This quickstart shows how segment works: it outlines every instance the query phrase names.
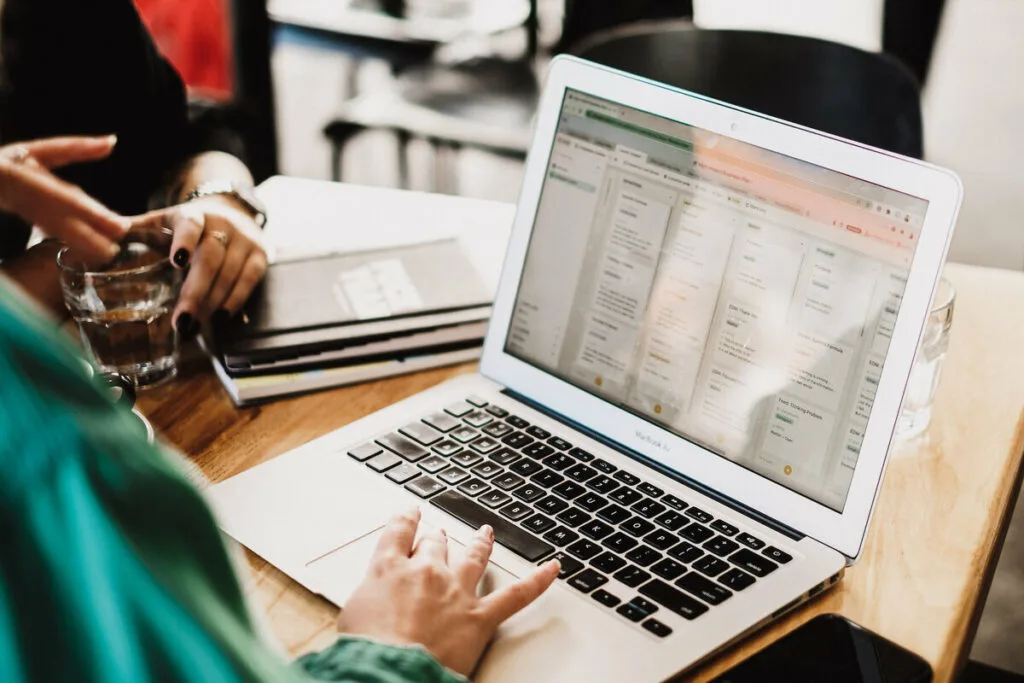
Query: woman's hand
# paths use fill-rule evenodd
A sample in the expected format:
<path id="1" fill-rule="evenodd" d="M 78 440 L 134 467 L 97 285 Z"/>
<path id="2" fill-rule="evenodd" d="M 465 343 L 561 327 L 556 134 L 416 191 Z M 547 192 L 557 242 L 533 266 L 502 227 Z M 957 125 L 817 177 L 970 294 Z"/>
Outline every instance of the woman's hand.
<path id="1" fill-rule="evenodd" d="M 50 171 L 70 164 L 99 160 L 108 157 L 117 142 L 114 136 L 99 137 L 69 137 L 51 138 L 0 147 L 0 210 L 14 213 L 38 227 L 49 236 L 61 239 L 84 259 L 106 261 L 118 252 L 117 244 L 129 227 L 129 221 L 106 208 L 79 188 L 56 177 Z"/>
<path id="2" fill-rule="evenodd" d="M 261 232 L 250 215 L 234 205 L 228 197 L 210 196 L 134 218 L 132 228 L 169 227 L 174 233 L 171 249 L 171 262 L 180 269 L 191 266 L 182 287 L 174 319 L 176 329 L 185 337 L 196 331 L 200 321 L 213 317 L 226 319 L 238 311 L 267 271 L 267 255 L 261 243 Z"/>
<path id="3" fill-rule="evenodd" d="M 499 625 L 538 598 L 558 578 L 559 562 L 547 562 L 522 580 L 482 597 L 477 597 L 477 587 L 483 575 L 493 548 L 493 532 L 487 525 L 478 530 L 462 558 L 455 562 L 448 562 L 446 535 L 441 531 L 428 527 L 414 547 L 420 512 L 415 510 L 395 517 L 383 532 L 366 578 L 348 600 L 338 619 L 338 630 L 401 646 L 420 644 L 452 671 L 469 676 Z"/>

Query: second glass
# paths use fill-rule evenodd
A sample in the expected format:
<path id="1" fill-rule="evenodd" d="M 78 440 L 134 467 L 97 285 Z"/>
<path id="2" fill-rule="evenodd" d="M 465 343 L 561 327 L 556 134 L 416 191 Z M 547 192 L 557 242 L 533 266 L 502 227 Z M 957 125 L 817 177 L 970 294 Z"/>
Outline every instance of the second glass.
<path id="1" fill-rule="evenodd" d="M 923 433 L 930 424 L 933 400 L 941 378 L 942 365 L 949 347 L 949 338 L 953 317 L 955 290 L 948 280 L 942 278 L 938 283 L 924 332 L 907 387 L 897 428 L 897 435 L 902 438 L 913 438 Z"/>

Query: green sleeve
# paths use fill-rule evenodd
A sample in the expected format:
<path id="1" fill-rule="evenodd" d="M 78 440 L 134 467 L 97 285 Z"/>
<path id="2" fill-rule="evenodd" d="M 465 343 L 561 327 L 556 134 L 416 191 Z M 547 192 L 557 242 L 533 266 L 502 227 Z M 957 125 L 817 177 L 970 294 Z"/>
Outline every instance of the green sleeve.
<path id="1" fill-rule="evenodd" d="M 331 646 L 319 652 L 308 654 L 297 660 L 296 664 L 315 679 L 329 681 L 343 681 L 347 683 L 405 683 L 412 681 L 419 683 L 465 683 L 467 679 L 446 669 L 422 647 L 398 647 L 358 638 L 342 637 Z"/>

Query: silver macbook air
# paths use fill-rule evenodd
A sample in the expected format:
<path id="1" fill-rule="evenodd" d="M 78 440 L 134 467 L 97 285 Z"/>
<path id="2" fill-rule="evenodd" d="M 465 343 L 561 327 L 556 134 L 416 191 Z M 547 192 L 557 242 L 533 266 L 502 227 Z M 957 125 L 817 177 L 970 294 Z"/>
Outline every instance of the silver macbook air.
<path id="1" fill-rule="evenodd" d="M 558 58 L 548 76 L 479 373 L 447 382 L 342 428 L 216 486 L 211 493 L 225 531 L 310 589 L 341 605 L 361 578 L 382 526 L 393 513 L 419 502 L 425 523 L 443 527 L 456 546 L 485 522 L 497 531 L 489 585 L 507 582 L 554 555 L 562 560 L 562 580 L 530 607 L 504 624 L 474 678 L 481 681 L 659 681 L 688 668 L 834 585 L 861 553 L 918 341 L 953 229 L 961 194 L 958 178 L 944 170 L 571 58 Z"/>

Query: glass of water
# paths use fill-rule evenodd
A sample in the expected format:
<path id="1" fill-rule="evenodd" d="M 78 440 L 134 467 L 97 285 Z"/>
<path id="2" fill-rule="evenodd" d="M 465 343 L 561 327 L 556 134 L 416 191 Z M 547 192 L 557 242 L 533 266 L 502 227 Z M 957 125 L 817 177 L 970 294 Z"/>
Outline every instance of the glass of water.
<path id="1" fill-rule="evenodd" d="M 105 375 L 120 375 L 139 388 L 150 387 L 170 379 L 177 374 L 178 339 L 171 317 L 181 289 L 182 272 L 172 266 L 168 258 L 173 234 L 168 230 L 140 230 L 131 232 L 121 241 L 121 251 L 111 262 L 99 267 L 81 262 L 65 247 L 57 255 L 65 304 L 78 326 L 83 344 L 92 356 L 99 371 Z"/>
<path id="2" fill-rule="evenodd" d="M 923 433 L 929 425 L 932 413 L 932 404 L 941 376 L 942 367 L 949 345 L 949 338 L 953 317 L 955 290 L 946 278 L 942 278 L 939 282 L 904 398 L 896 433 L 902 438 L 914 438 Z"/>

